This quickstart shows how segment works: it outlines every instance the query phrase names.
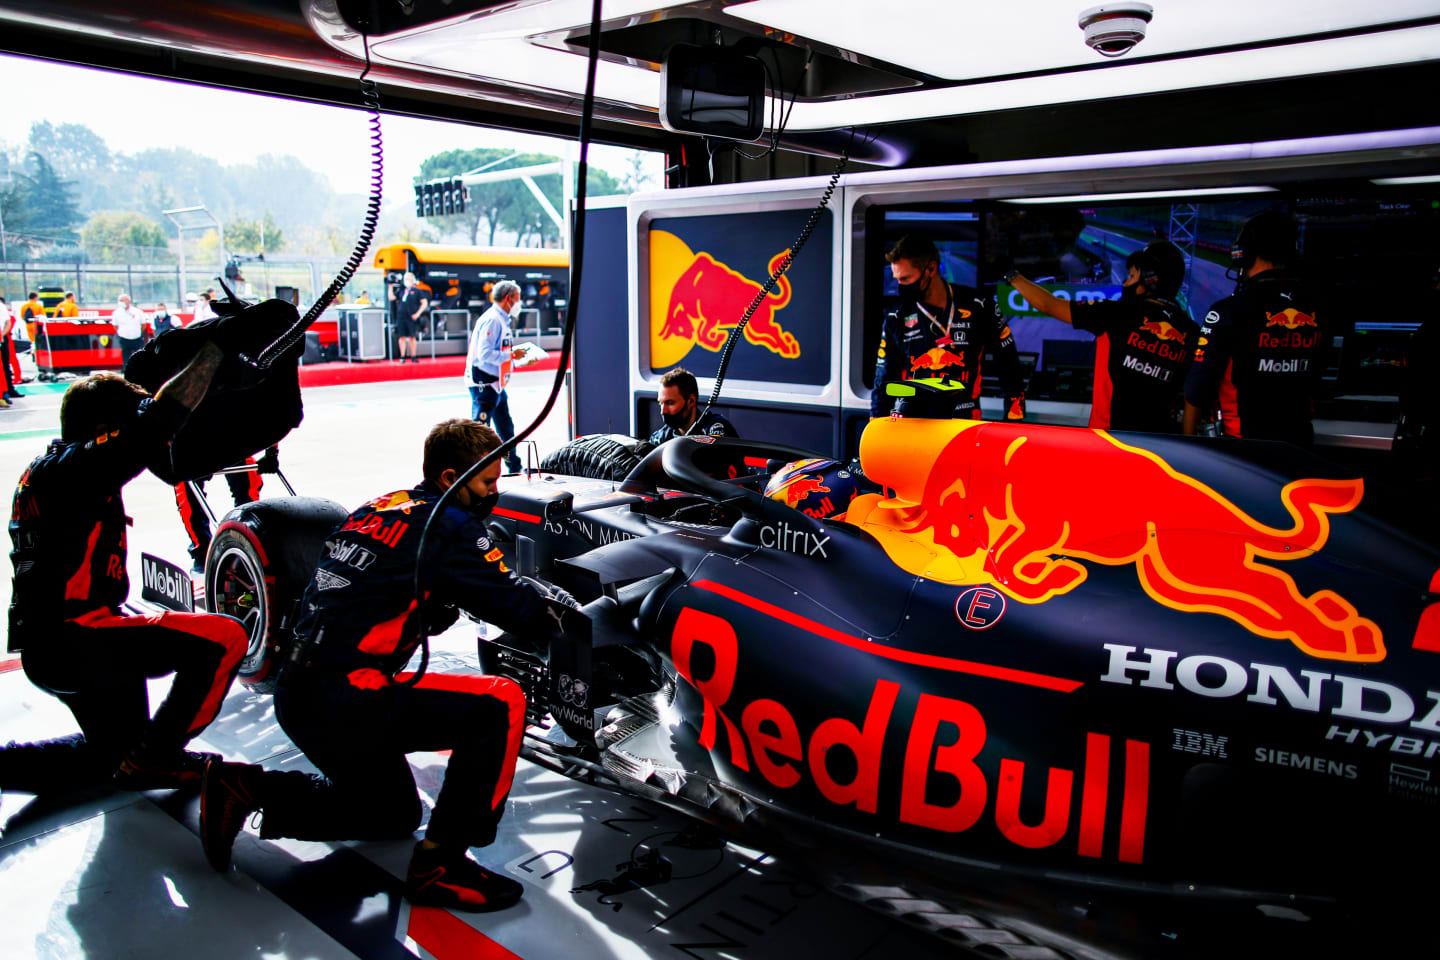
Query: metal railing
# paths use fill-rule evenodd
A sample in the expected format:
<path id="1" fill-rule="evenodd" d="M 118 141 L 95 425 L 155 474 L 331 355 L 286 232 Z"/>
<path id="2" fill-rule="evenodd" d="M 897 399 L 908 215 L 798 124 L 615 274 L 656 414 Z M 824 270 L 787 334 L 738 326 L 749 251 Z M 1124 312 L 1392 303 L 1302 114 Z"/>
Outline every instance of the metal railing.
<path id="1" fill-rule="evenodd" d="M 185 295 L 213 288 L 219 293 L 218 269 L 190 266 L 183 272 L 178 264 L 71 263 L 38 261 L 0 262 L 0 293 L 13 304 L 24 301 L 30 291 L 48 287 L 73 291 L 82 307 L 113 306 L 121 293 L 128 293 L 137 305 L 149 310 L 162 301 L 175 313 L 186 310 Z M 277 286 L 295 287 L 303 302 L 312 302 L 342 261 L 338 257 L 246 263 L 242 271 L 247 281 L 237 293 L 261 298 L 273 296 Z M 343 293 L 350 301 L 367 291 L 371 299 L 384 303 L 383 272 L 371 269 L 358 271 Z"/>

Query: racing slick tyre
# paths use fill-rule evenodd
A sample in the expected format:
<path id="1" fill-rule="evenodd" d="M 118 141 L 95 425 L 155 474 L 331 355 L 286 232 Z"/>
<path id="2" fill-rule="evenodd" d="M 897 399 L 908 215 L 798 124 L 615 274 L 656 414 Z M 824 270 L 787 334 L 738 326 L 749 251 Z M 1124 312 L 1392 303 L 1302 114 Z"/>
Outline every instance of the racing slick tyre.
<path id="1" fill-rule="evenodd" d="M 621 434 L 595 434 L 574 439 L 549 454 L 541 461 L 541 471 L 571 476 L 614 481 L 624 481 L 630 472 L 653 447 L 650 443 Z"/>
<path id="2" fill-rule="evenodd" d="M 297 497 L 250 502 L 234 509 L 220 523 L 207 554 L 205 580 L 207 602 L 211 611 L 240 618 L 248 630 L 249 646 L 236 677 L 257 692 L 271 692 L 281 658 L 288 649 L 301 597 L 317 566 L 325 538 L 348 516 L 348 511 L 332 501 L 317 498 Z"/>

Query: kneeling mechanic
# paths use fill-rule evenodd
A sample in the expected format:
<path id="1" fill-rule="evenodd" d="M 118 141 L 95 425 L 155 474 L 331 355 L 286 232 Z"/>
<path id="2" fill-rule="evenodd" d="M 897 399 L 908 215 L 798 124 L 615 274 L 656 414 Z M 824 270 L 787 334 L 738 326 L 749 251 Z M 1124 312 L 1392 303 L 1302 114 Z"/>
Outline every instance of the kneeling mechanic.
<path id="1" fill-rule="evenodd" d="M 410 835 L 420 825 L 422 807 L 406 753 L 453 750 L 424 838 L 415 845 L 404 888 L 411 902 L 474 911 L 501 909 L 520 900 L 520 883 L 488 870 L 469 857 L 466 848 L 493 843 L 513 777 L 525 721 L 525 700 L 519 685 L 502 677 L 427 673 L 415 686 L 404 685 L 411 675 L 399 672 L 415 650 L 413 574 L 421 533 L 439 498 L 464 472 L 501 444 L 494 430 L 473 421 L 456 419 L 437 424 L 424 442 L 424 482 L 411 490 L 382 495 L 356 510 L 330 537 L 304 597 L 295 653 L 280 674 L 274 700 L 279 724 L 324 776 L 263 770 L 257 766 L 212 762 L 206 768 L 201 807 L 201 838 L 211 865 L 224 870 L 230 862 L 232 844 L 248 815 L 261 810 L 261 837 L 308 839 L 391 839 Z M 508 570 L 482 522 L 494 507 L 501 465 L 498 460 L 473 476 L 432 526 L 424 575 L 424 621 L 434 634 L 455 621 L 454 604 L 506 630 L 538 639 L 550 636 L 560 622 L 540 593 Z"/>

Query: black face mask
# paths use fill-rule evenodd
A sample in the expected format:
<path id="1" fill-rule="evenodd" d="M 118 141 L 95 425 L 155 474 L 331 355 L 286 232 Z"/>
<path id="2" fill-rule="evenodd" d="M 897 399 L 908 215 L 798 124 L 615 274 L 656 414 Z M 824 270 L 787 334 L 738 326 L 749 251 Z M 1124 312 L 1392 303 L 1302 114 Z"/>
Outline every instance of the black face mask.
<path id="1" fill-rule="evenodd" d="M 662 413 L 662 419 L 665 425 L 676 431 L 681 431 L 689 426 L 689 419 L 693 409 L 687 407 L 680 413 Z"/>
<path id="2" fill-rule="evenodd" d="M 897 283 L 902 304 L 917 304 L 923 300 L 926 283 L 926 278 L 923 269 L 918 279 L 910 283 Z"/>
<path id="3" fill-rule="evenodd" d="M 485 497 L 477 498 L 472 497 L 470 506 L 468 508 L 475 516 L 483 518 L 491 513 L 498 503 L 499 495 L 498 491 Z"/>
<path id="4" fill-rule="evenodd" d="M 1137 283 L 1127 284 L 1122 287 L 1121 300 L 1132 300 L 1140 297 L 1139 290 L 1140 284 L 1137 280 Z"/>

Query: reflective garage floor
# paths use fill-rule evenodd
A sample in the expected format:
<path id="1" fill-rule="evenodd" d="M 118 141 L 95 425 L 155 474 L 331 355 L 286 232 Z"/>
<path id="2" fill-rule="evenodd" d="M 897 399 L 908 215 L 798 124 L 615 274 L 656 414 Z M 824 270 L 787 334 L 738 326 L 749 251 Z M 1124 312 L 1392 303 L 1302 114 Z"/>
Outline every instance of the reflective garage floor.
<path id="1" fill-rule="evenodd" d="M 766 853 L 723 845 L 674 814 L 521 763 L 500 838 L 482 857 L 526 884 L 523 903 L 499 914 L 468 915 L 409 908 L 399 894 L 410 843 L 261 842 L 252 827 L 236 842 L 235 867 L 221 875 L 207 867 L 197 838 L 198 798 L 192 793 L 102 791 L 59 804 L 9 792 L 0 799 L 0 957 L 182 958 L 483 957 L 489 960 L 591 957 L 912 958 L 947 955 L 948 944 L 820 891 Z M 423 433 L 440 418 L 469 415 L 469 399 L 458 382 L 423 381 L 307 390 L 305 421 L 281 447 L 282 466 L 299 494 L 331 497 L 347 507 L 418 480 Z M 274 722 L 270 699 L 237 688 L 196 747 L 275 767 L 308 767 Z M 139 596 L 139 554 L 146 552 L 183 563 L 185 545 L 170 488 L 144 475 L 125 489 L 127 511 L 134 519 L 130 547 L 132 594 Z M 0 743 L 61 735 L 76 729 L 64 706 L 30 686 L 13 658 L 0 660 Z M 0 482 L 11 483 L 57 430 L 59 392 L 37 391 L 0 414 Z M 474 662 L 474 627 L 461 623 L 436 643 L 437 658 L 445 667 Z M 517 421 L 540 407 L 548 376 L 525 373 L 510 388 Z M 438 793 L 445 758 L 417 753 L 411 759 L 427 801 Z M 539 436 L 546 451 L 564 439 L 563 407 Z M 661 882 L 651 866 L 656 851 L 670 864 L 671 879 Z M 230 507 L 223 483 L 210 484 L 222 513 Z M 8 605 L 9 571 L 0 580 L 0 606 Z M 152 684 L 152 704 L 169 681 Z"/>
<path id="2" fill-rule="evenodd" d="M 410 909 L 400 894 L 410 843 L 324 843 L 261 841 L 252 827 L 236 841 L 234 868 L 222 875 L 207 867 L 197 836 L 198 798 L 193 791 L 134 794 L 107 790 L 59 805 L 7 793 L 0 802 L 0 895 L 7 921 L 0 925 L 0 957 L 24 957 L 454 957 L 519 958 L 744 957 L 918 958 L 947 955 L 946 944 L 820 890 L 770 855 L 723 843 L 668 811 L 561 777 L 522 760 L 498 842 L 480 856 L 526 884 L 521 905 L 494 915 L 452 914 L 431 908 Z M 270 699 L 235 689 L 218 720 L 195 746 L 276 768 L 310 768 L 275 723 Z M 0 739 L 26 739 L 74 730 L 64 706 L 34 689 L 17 669 L 0 676 Z M 437 668 L 451 670 L 473 662 L 473 630 L 459 627 L 444 636 Z M 439 792 L 445 757 L 418 753 L 410 758 L 428 805 Z M 668 881 L 654 867 L 656 852 L 670 864 Z M 151 699 L 161 696 L 167 681 L 155 682 Z"/>

